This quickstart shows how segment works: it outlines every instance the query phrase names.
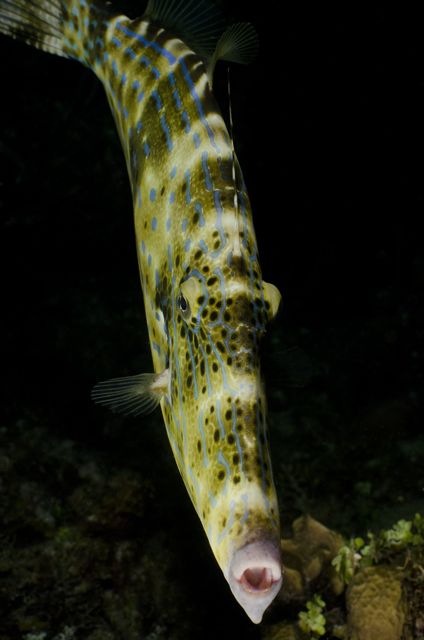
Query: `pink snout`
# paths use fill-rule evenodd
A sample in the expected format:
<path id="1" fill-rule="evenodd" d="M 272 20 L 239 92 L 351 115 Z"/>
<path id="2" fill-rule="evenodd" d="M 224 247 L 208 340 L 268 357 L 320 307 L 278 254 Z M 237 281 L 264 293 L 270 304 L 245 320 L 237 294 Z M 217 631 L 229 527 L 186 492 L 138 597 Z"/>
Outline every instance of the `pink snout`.
<path id="1" fill-rule="evenodd" d="M 266 539 L 253 542 L 246 545 L 235 552 L 231 561 L 228 581 L 235 597 L 246 613 L 255 624 L 261 622 L 264 612 L 279 592 L 282 582 L 282 569 L 280 547 L 278 543 Z"/>

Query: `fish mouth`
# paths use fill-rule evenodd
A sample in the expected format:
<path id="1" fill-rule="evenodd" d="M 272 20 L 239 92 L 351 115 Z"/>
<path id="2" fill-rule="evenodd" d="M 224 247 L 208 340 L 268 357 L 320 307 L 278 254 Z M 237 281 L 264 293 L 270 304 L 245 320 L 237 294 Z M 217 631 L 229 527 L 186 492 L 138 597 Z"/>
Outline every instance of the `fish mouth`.
<path id="1" fill-rule="evenodd" d="M 280 546 L 278 542 L 267 540 L 259 540 L 246 545 L 235 552 L 231 561 L 228 581 L 234 596 L 251 620 L 256 624 L 261 622 L 264 612 L 277 595 L 282 585 L 282 570 Z"/>

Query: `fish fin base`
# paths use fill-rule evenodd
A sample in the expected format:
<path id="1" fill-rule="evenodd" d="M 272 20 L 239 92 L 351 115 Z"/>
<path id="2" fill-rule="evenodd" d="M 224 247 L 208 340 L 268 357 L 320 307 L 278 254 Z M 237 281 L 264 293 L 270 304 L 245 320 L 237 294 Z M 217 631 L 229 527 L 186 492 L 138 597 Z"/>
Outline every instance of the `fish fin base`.
<path id="1" fill-rule="evenodd" d="M 97 383 L 93 388 L 91 393 L 91 397 L 94 402 L 110 408 L 113 412 L 136 416 L 138 415 L 151 413 L 158 405 L 161 399 L 166 392 L 168 387 L 168 370 L 158 374 L 141 374 L 132 376 L 116 378 Z"/>
<path id="2" fill-rule="evenodd" d="M 146 10 L 145 15 L 158 22 L 165 28 L 179 37 L 198 54 L 205 57 L 212 56 L 217 42 L 224 30 L 226 25 L 225 19 L 218 8 L 209 0 L 149 0 Z"/>

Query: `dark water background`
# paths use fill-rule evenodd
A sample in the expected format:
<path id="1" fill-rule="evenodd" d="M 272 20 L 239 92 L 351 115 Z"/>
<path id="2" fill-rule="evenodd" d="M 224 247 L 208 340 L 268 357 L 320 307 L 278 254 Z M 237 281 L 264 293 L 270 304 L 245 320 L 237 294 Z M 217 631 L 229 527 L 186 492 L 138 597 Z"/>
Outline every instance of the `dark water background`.
<path id="1" fill-rule="evenodd" d="M 251 198 L 264 278 L 279 286 L 285 304 L 264 342 L 264 367 L 268 390 L 273 461 L 284 525 L 305 510 L 347 536 L 385 526 L 424 509 L 423 358 L 424 339 L 423 162 L 424 136 L 424 56 L 420 21 L 411 9 L 342 7 L 337 10 L 277 5 L 282 17 L 275 17 L 276 3 L 248 9 L 240 2 L 225 6 L 230 19 L 251 21 L 260 33 L 261 51 L 258 60 L 248 68 L 231 68 L 235 144 Z M 106 480 L 109 473 L 136 473 L 151 489 L 140 527 L 148 542 L 159 537 L 164 553 L 171 554 L 169 589 L 178 588 L 186 633 L 207 626 L 202 637 L 224 637 L 237 627 L 248 637 L 259 637 L 229 593 L 180 480 L 164 435 L 160 416 L 135 420 L 112 416 L 91 404 L 89 390 L 99 379 L 151 370 L 135 248 L 130 190 L 123 157 L 103 90 L 92 73 L 78 64 L 39 52 L 1 37 L 0 228 L 2 278 L 1 401 L 0 425 L 7 464 L 3 469 L 3 535 L 23 549 L 47 535 L 13 519 L 8 483 L 37 483 L 65 504 L 77 485 L 79 457 L 98 466 Z M 225 111 L 225 66 L 217 70 L 217 92 Z M 71 441 L 74 453 L 62 464 L 62 455 L 48 456 Z M 15 638 L 16 622 L 6 622 L 4 638 Z M 143 629 L 155 629 L 153 613 Z M 301 387 L 292 384 L 299 377 L 306 383 Z"/>

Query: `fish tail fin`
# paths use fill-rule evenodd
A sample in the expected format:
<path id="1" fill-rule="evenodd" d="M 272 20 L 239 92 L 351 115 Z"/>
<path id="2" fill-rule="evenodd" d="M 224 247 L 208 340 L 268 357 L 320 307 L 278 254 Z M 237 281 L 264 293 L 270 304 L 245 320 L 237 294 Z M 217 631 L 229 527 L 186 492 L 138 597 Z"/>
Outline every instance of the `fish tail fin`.
<path id="1" fill-rule="evenodd" d="M 48 52 L 67 57 L 63 45 L 63 6 L 61 0 L 0 0 L 0 32 L 11 37 Z"/>
<path id="2" fill-rule="evenodd" d="M 76 59 L 90 67 L 94 67 L 99 51 L 104 45 L 103 36 L 107 26 L 107 21 L 111 16 L 106 6 L 102 7 L 86 0 L 0 0 L 0 32 L 13 38 L 53 54 Z"/>

